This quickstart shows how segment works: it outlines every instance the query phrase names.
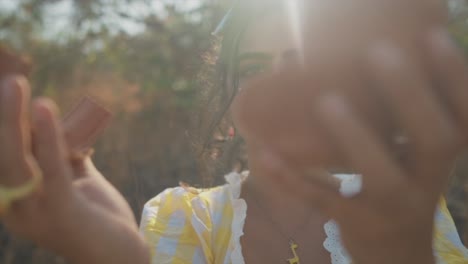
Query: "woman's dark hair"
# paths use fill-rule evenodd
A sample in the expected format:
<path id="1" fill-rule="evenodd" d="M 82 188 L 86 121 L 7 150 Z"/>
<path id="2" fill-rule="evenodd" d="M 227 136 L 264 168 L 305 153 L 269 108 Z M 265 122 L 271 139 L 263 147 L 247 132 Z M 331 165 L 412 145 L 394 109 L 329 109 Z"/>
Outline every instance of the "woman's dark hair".
<path id="1" fill-rule="evenodd" d="M 240 43 L 245 32 L 251 23 L 265 12 L 267 6 L 276 0 L 263 1 L 239 0 L 228 13 L 221 30 L 217 35 L 213 45 L 213 50 L 205 57 L 206 65 L 199 77 L 199 84 L 201 88 L 200 97 L 201 114 L 196 119 L 197 130 L 196 135 L 197 140 L 195 145 L 198 155 L 200 172 L 204 186 L 211 186 L 224 181 L 219 177 L 234 170 L 237 165 L 236 170 L 243 170 L 247 167 L 242 138 L 236 134 L 229 113 L 229 108 L 237 93 L 239 82 L 236 60 Z"/>

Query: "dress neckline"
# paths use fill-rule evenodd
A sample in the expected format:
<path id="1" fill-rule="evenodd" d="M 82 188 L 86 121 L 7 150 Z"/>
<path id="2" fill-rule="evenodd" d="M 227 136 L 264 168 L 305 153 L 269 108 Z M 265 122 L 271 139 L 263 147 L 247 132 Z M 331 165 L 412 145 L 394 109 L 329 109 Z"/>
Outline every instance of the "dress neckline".
<path id="1" fill-rule="evenodd" d="M 248 178 L 249 172 L 245 171 L 241 173 L 233 172 L 225 176 L 226 181 L 226 185 L 228 189 L 233 210 L 233 217 L 231 229 L 231 235 L 232 233 L 230 244 L 231 250 L 230 263 L 245 264 L 245 261 L 242 252 L 242 246 L 240 242 L 240 239 L 244 233 L 244 226 L 247 213 L 247 204 L 245 200 L 240 197 L 243 182 Z M 351 264 L 351 259 L 342 244 L 338 224 L 332 219 L 324 224 L 324 230 L 326 235 L 326 239 L 323 243 L 324 248 L 329 252 L 332 263 L 330 264 Z M 334 174 L 333 176 L 341 181 L 340 193 L 347 193 L 351 189 L 360 188 L 361 180 L 360 175 L 348 174 Z"/>

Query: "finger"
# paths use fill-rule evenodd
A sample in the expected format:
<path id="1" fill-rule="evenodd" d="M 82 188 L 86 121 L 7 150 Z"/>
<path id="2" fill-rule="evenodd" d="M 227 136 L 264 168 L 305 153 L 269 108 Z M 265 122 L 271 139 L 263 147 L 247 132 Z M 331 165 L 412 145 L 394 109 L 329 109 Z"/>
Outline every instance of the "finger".
<path id="1" fill-rule="evenodd" d="M 431 71 L 437 82 L 440 94 L 441 92 L 454 113 L 457 121 L 466 134 L 468 131 L 468 68 L 464 59 L 465 57 L 445 30 L 439 29 L 431 33 L 429 40 L 429 50 L 432 55 L 430 58 L 431 60 Z"/>
<path id="2" fill-rule="evenodd" d="M 0 139 L 2 148 L 1 163 L 2 169 L 6 178 L 4 183 L 8 185 L 21 183 L 29 177 L 30 168 L 28 166 L 28 160 L 31 155 L 29 118 L 28 107 L 30 99 L 30 91 L 27 80 L 18 76 L 10 76 L 3 80 L 1 88 L 0 121 Z"/>
<path id="3" fill-rule="evenodd" d="M 403 171 L 398 166 L 395 162 L 388 154 L 383 144 L 378 139 L 376 135 L 368 129 L 347 105 L 342 98 L 336 95 L 325 95 L 318 99 L 315 105 L 315 114 L 320 123 L 329 134 L 329 139 L 336 148 L 339 156 L 337 160 L 344 160 L 346 164 L 340 164 L 357 173 L 362 175 L 363 179 L 363 183 L 362 192 L 356 197 L 371 201 L 375 199 L 384 200 L 394 196 L 398 189 L 406 185 L 407 181 Z"/>
<path id="4" fill-rule="evenodd" d="M 282 159 L 272 151 L 268 151 L 264 150 L 260 155 L 260 159 L 258 163 L 262 164 L 264 173 L 269 174 L 271 181 L 265 181 L 264 185 L 269 183 L 272 185 L 265 187 L 272 189 L 280 190 L 287 193 L 290 193 L 292 197 L 296 197 L 300 201 L 305 202 L 310 206 L 329 216 L 335 216 L 338 210 L 336 208 L 347 203 L 339 193 L 339 182 L 332 180 L 335 178 L 329 173 L 325 173 L 325 170 L 317 170 L 305 172 L 296 170 L 294 165 L 289 165 Z"/>
<path id="5" fill-rule="evenodd" d="M 19 76 L 12 76 L 5 79 L 2 83 L 2 100 L 0 118 L 0 129 L 8 139 L 5 143 L 9 143 L 14 146 L 15 149 L 19 150 L 21 154 L 29 148 L 29 116 L 28 107 L 30 99 L 30 89 L 27 80 Z"/>
<path id="6" fill-rule="evenodd" d="M 308 169 L 301 173 L 298 172 L 298 174 L 302 174 L 305 181 L 307 182 L 328 190 L 338 193 L 341 185 L 341 181 L 326 170 L 325 169 L 321 169 L 311 168 L 312 169 Z"/>
<path id="7" fill-rule="evenodd" d="M 371 73 L 375 85 L 386 98 L 399 124 L 408 137 L 412 147 L 411 151 L 414 158 L 414 164 L 418 167 L 439 164 L 444 164 L 448 161 L 453 159 L 461 138 L 452 120 L 437 99 L 431 89 L 432 85 L 428 77 L 420 66 L 397 48 L 387 43 L 380 43 L 373 48 L 370 55 Z"/>
<path id="8" fill-rule="evenodd" d="M 296 178 L 300 178 L 302 175 L 302 184 L 300 185 L 305 198 L 309 200 L 311 205 L 332 218 L 339 218 L 344 213 L 355 207 L 354 201 L 345 197 L 341 191 L 341 181 L 329 172 L 323 169 L 314 169 L 304 172 L 295 172 Z"/>
<path id="9" fill-rule="evenodd" d="M 58 122 L 57 113 L 57 109 L 54 103 L 47 99 L 42 98 L 35 101 L 33 105 L 34 137 L 34 146 L 36 157 L 44 175 L 44 188 L 47 189 L 48 194 L 54 194 L 57 192 L 67 192 L 71 186 L 71 171 L 68 159 L 68 154 L 66 151 L 66 147 L 62 130 Z"/>

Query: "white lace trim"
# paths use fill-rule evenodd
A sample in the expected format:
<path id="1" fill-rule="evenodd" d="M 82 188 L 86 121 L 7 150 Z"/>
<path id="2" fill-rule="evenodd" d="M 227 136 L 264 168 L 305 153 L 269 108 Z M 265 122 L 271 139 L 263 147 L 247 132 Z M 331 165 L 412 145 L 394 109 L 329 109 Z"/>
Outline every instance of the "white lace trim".
<path id="1" fill-rule="evenodd" d="M 233 211 L 233 217 L 231 229 L 231 241 L 230 245 L 231 249 L 230 263 L 241 264 L 245 263 L 242 252 L 242 247 L 240 241 L 240 239 L 244 233 L 243 229 L 246 217 L 247 205 L 244 199 L 240 198 L 242 183 L 248 176 L 248 172 L 244 172 L 241 174 L 234 172 L 225 176 L 226 181 L 228 185 L 230 192 Z"/>
<path id="2" fill-rule="evenodd" d="M 324 248 L 330 253 L 332 264 L 351 264 L 352 262 L 351 258 L 342 244 L 341 237 L 338 224 L 333 220 L 329 220 L 324 226 L 324 230 L 327 237 L 326 238 L 323 244 Z M 336 174 L 333 176 L 341 181 L 340 190 L 339 190 L 342 195 L 349 198 L 354 196 L 360 192 L 362 188 L 362 176 L 355 174 Z"/>
<path id="3" fill-rule="evenodd" d="M 240 241 L 241 236 L 244 234 L 243 229 L 246 217 L 247 205 L 244 199 L 240 198 L 242 183 L 248 176 L 248 172 L 244 172 L 241 174 L 233 172 L 225 176 L 226 181 L 230 190 L 233 210 L 234 215 L 232 225 L 231 250 L 230 263 L 241 264 L 246 264 L 242 254 L 242 249 Z M 350 264 L 352 263 L 351 259 L 342 244 L 338 225 L 335 221 L 331 220 L 324 225 L 324 230 L 327 237 L 326 238 L 323 244 L 324 248 L 330 253 L 332 264 Z M 347 197 L 351 197 L 358 193 L 361 189 L 362 183 L 362 179 L 360 175 L 342 174 L 334 174 L 335 177 L 341 180 L 341 185 L 340 190 L 341 194 Z"/>
<path id="4" fill-rule="evenodd" d="M 324 247 L 330 254 L 332 264 L 351 264 L 351 260 L 348 254 L 345 249 L 342 245 L 340 233 L 338 224 L 334 221 L 330 219 L 324 226 L 325 233 L 327 237 L 323 244 Z"/>

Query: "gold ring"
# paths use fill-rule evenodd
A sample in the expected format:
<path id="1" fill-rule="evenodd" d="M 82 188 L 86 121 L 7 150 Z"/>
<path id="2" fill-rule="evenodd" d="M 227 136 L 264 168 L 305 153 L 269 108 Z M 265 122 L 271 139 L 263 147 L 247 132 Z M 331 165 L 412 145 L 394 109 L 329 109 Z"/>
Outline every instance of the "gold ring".
<path id="1" fill-rule="evenodd" d="M 38 173 L 32 177 L 29 181 L 22 185 L 17 187 L 8 187 L 0 186 L 0 217 L 5 215 L 13 202 L 20 200 L 32 194 L 37 188 L 42 181 L 42 174 Z"/>

